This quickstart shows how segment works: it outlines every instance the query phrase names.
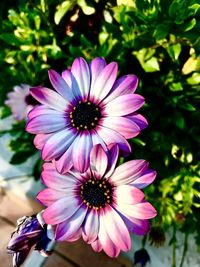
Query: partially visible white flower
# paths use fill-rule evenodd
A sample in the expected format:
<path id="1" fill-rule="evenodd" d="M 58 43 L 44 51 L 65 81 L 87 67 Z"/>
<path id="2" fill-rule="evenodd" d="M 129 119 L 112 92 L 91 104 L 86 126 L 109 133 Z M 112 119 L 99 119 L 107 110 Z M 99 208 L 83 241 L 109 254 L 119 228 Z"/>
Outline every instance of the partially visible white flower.
<path id="1" fill-rule="evenodd" d="M 8 96 L 8 100 L 5 101 L 5 104 L 9 106 L 11 109 L 14 119 L 19 121 L 27 118 L 27 115 L 30 110 L 37 104 L 37 101 L 30 95 L 29 90 L 30 86 L 26 84 L 21 84 L 20 86 L 18 85 L 13 87 L 14 90 L 13 91 L 8 93 L 7 96 Z"/>

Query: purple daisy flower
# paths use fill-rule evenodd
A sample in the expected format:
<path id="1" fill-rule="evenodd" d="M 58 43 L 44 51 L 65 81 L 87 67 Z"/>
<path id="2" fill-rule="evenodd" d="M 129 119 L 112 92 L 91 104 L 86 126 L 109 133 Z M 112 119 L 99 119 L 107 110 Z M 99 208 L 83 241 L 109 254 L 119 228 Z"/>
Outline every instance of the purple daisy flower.
<path id="1" fill-rule="evenodd" d="M 134 94 L 138 83 L 136 75 L 127 75 L 116 80 L 117 72 L 117 63 L 113 62 L 107 65 L 104 59 L 100 58 L 93 59 L 89 66 L 83 58 L 77 58 L 73 63 L 71 69 L 63 72 L 61 76 L 53 70 L 49 70 L 49 77 L 55 91 L 44 87 L 35 87 L 30 90 L 33 97 L 43 105 L 34 108 L 29 114 L 29 120 L 26 129 L 29 133 L 37 134 L 34 141 L 35 146 L 42 151 L 41 154 L 43 159 L 47 161 L 55 160 L 57 170 L 61 173 L 65 173 L 73 166 L 77 171 L 84 172 L 88 169 L 89 163 L 89 157 L 92 147 L 97 144 L 101 144 L 105 151 L 110 143 L 117 143 L 124 156 L 130 153 L 131 148 L 126 140 L 139 134 L 140 131 L 147 126 L 147 122 L 145 118 L 139 114 L 135 113 L 144 103 L 144 98 L 138 94 Z"/>
<path id="2" fill-rule="evenodd" d="M 110 257 L 117 257 L 120 251 L 128 251 L 131 247 L 131 240 L 129 231 L 139 235 L 143 235 L 147 233 L 149 229 L 148 219 L 152 218 L 156 216 L 156 212 L 152 205 L 144 199 L 144 193 L 140 190 L 150 184 L 155 178 L 156 172 L 148 168 L 148 163 L 143 160 L 132 160 L 121 165 L 115 168 L 118 157 L 119 150 L 117 145 L 111 146 L 109 154 L 105 152 L 101 145 L 95 145 L 91 151 L 90 160 L 90 166 L 86 172 L 81 174 L 74 169 L 72 169 L 65 174 L 59 174 L 52 163 L 45 163 L 43 167 L 42 176 L 43 181 L 47 188 L 38 193 L 37 199 L 47 207 L 44 211 L 42 215 L 45 222 L 55 227 L 55 239 L 58 241 L 74 241 L 78 239 L 82 236 L 85 241 L 90 244 L 94 250 L 98 252 L 103 249 Z"/>
<path id="3" fill-rule="evenodd" d="M 14 86 L 13 91 L 8 93 L 8 100 L 5 101 L 5 104 L 9 106 L 11 109 L 14 119 L 19 121 L 27 118 L 27 115 L 32 108 L 36 105 L 39 104 L 30 94 L 29 90 L 30 86 L 26 84 L 21 84 L 21 86 Z"/>

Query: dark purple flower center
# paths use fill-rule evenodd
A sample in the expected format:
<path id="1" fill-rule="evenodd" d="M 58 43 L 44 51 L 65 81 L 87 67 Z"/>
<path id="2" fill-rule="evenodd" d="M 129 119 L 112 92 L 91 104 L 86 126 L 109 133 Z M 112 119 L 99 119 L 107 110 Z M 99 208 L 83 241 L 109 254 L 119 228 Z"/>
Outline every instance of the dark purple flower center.
<path id="1" fill-rule="evenodd" d="M 25 101 L 27 105 L 31 105 L 34 106 L 39 104 L 39 103 L 36 99 L 32 97 L 33 96 L 29 94 L 25 97 Z"/>
<path id="2" fill-rule="evenodd" d="M 98 209 L 104 207 L 108 202 L 108 204 L 111 203 L 112 199 L 112 188 L 110 184 L 106 179 L 96 180 L 92 179 L 88 181 L 81 186 L 81 191 L 80 193 L 84 203 L 90 208 L 94 208 Z"/>
<path id="3" fill-rule="evenodd" d="M 93 103 L 88 101 L 86 102 L 79 101 L 77 105 L 73 107 L 73 111 L 70 112 L 70 117 L 72 126 L 76 128 L 78 129 L 76 130 L 93 129 L 97 125 L 100 118 L 102 117 L 101 114 L 100 108 Z"/>

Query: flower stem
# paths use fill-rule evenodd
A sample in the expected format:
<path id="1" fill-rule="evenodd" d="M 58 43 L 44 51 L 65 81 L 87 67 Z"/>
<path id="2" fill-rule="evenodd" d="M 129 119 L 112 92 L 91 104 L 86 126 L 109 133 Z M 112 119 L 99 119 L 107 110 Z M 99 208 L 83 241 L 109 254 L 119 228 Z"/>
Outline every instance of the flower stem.
<path id="1" fill-rule="evenodd" d="M 173 234 L 172 238 L 173 240 L 172 255 L 172 267 L 176 267 L 176 242 L 177 244 L 176 239 L 176 227 L 174 224 L 173 230 Z"/>
<path id="2" fill-rule="evenodd" d="M 184 262 L 188 247 L 188 238 L 189 234 L 187 233 L 185 233 L 184 244 L 183 251 L 181 259 L 180 266 L 178 267 L 182 267 Z"/>

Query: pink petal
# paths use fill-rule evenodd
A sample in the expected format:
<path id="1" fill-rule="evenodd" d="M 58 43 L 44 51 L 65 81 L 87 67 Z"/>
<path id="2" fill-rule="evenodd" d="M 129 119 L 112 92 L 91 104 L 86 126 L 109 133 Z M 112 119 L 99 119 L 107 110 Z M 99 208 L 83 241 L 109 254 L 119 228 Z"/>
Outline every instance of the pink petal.
<path id="1" fill-rule="evenodd" d="M 91 78 L 91 87 L 90 91 L 93 92 L 95 91 L 94 84 L 99 75 L 106 65 L 106 63 L 104 59 L 102 58 L 94 58 L 91 62 L 89 68 L 90 66 Z"/>
<path id="2" fill-rule="evenodd" d="M 43 147 L 46 142 L 52 135 L 52 133 L 48 134 L 37 134 L 35 137 L 33 142 L 36 148 L 40 150 L 42 150 Z"/>
<path id="3" fill-rule="evenodd" d="M 94 242 L 97 238 L 99 230 L 99 220 L 98 211 L 91 209 L 89 209 L 87 215 L 85 219 L 85 222 L 83 226 L 83 231 L 85 234 L 85 236 L 84 241 L 90 244 L 90 243 Z"/>
<path id="4" fill-rule="evenodd" d="M 84 131 L 78 135 L 73 145 L 73 152 L 72 156 L 73 160 L 73 164 L 74 168 L 82 173 L 86 171 L 87 170 L 89 166 L 89 162 L 90 154 L 92 146 L 92 140 L 90 135 L 88 131 Z"/>
<path id="5" fill-rule="evenodd" d="M 97 172 L 100 176 L 101 178 L 104 175 L 108 165 L 108 159 L 107 155 L 103 149 L 101 145 L 96 145 L 92 148 L 90 156 L 90 164 L 91 170 L 95 173 Z"/>
<path id="6" fill-rule="evenodd" d="M 111 101 L 121 95 L 134 93 L 136 89 L 138 84 L 138 80 L 136 76 L 131 74 L 129 75 L 127 75 L 123 76 L 117 80 L 115 82 L 113 86 L 112 90 L 108 96 L 104 99 L 103 103 L 105 104 Z"/>
<path id="7" fill-rule="evenodd" d="M 156 177 L 157 174 L 156 171 L 149 169 L 145 171 L 144 174 L 137 178 L 132 181 L 134 182 L 131 182 L 131 185 L 137 186 L 136 187 L 141 189 L 147 186 L 153 182 Z"/>
<path id="8" fill-rule="evenodd" d="M 144 193 L 139 189 L 135 187 L 128 185 L 121 185 L 116 187 L 115 188 L 113 194 L 114 198 L 117 204 L 118 203 L 122 203 L 129 204 L 133 205 L 140 202 L 144 199 Z"/>
<path id="9" fill-rule="evenodd" d="M 137 124 L 140 128 L 140 130 L 141 130 L 145 129 L 148 125 L 148 124 L 147 120 L 140 114 L 135 114 L 137 113 L 133 114 L 126 117 L 128 118 Z"/>
<path id="10" fill-rule="evenodd" d="M 78 85 L 80 91 L 83 98 L 87 99 L 90 87 L 90 73 L 88 65 L 86 61 L 82 58 L 76 58 L 73 63 L 71 68 L 71 72 L 73 75 Z"/>
<path id="11" fill-rule="evenodd" d="M 119 148 L 122 153 L 123 156 L 127 156 L 131 151 L 131 148 L 129 144 L 125 138 L 121 135 L 115 131 L 111 129 L 104 127 L 103 127 L 99 125 L 99 126 L 96 127 L 97 134 L 101 137 L 106 144 L 107 146 L 111 144 L 118 144 Z"/>
<path id="12" fill-rule="evenodd" d="M 67 128 L 54 134 L 48 139 L 43 148 L 42 153 L 42 158 L 45 160 L 51 160 L 56 158 L 63 154 L 70 146 L 75 138 L 76 138 L 76 132 L 71 129 L 67 129 Z"/>
<path id="13" fill-rule="evenodd" d="M 142 106 L 144 105 L 144 98 L 141 96 L 137 94 L 130 94 L 126 95 L 123 95 L 118 97 L 106 104 L 102 113 L 105 116 L 109 115 L 110 116 L 123 116 L 131 113 L 137 110 Z"/>
<path id="14" fill-rule="evenodd" d="M 114 183 L 116 185 L 130 184 L 131 183 L 136 179 L 140 177 L 141 173 L 142 173 L 147 169 L 148 165 L 148 163 L 144 160 L 131 160 L 117 167 L 114 172 L 110 178 L 110 181 Z"/>
<path id="15" fill-rule="evenodd" d="M 145 201 L 143 202 L 132 205 L 123 203 L 113 203 L 113 206 L 117 208 L 116 209 L 120 211 L 123 215 L 133 217 L 131 218 L 142 219 L 142 220 L 147 219 L 154 218 L 157 214 L 157 213 L 153 206 L 148 202 Z"/>
<path id="16" fill-rule="evenodd" d="M 115 245 L 109 236 L 107 230 L 106 223 L 104 219 L 105 216 L 103 210 L 101 210 L 100 213 L 100 222 L 99 233 L 98 237 L 103 249 L 108 256 L 113 257 L 117 257 L 119 255 L 120 251 L 120 249 L 116 246 Z"/>
<path id="17" fill-rule="evenodd" d="M 119 215 L 112 207 L 108 205 L 105 210 L 105 212 L 103 216 L 104 224 L 104 225 L 106 228 L 107 233 L 111 239 L 114 244 L 119 248 L 124 251 L 126 251 L 130 250 L 131 246 L 131 240 L 129 232 L 121 217 Z"/>
<path id="18" fill-rule="evenodd" d="M 126 217 L 122 215 L 121 215 L 129 231 L 130 232 L 131 232 L 137 235 L 146 235 L 148 232 L 150 228 L 150 225 L 148 220 L 143 220 L 132 218 L 128 216 Z"/>
<path id="19" fill-rule="evenodd" d="M 107 117 L 100 120 L 100 124 L 105 127 L 110 128 L 118 132 L 122 135 L 127 139 L 132 138 L 139 134 L 140 133 L 140 129 L 138 125 L 136 123 L 129 119 L 125 117 Z"/>
<path id="20" fill-rule="evenodd" d="M 54 115 L 45 114 L 35 117 L 34 117 L 30 120 L 28 122 L 26 126 L 26 131 L 29 131 L 27 132 L 35 134 L 52 133 L 58 131 L 64 128 L 69 124 L 62 114 Z"/>
<path id="21" fill-rule="evenodd" d="M 80 184 L 80 180 L 77 179 L 72 173 L 68 173 L 64 175 L 59 174 L 52 163 L 44 163 L 42 172 L 41 176 L 43 181 L 46 186 L 56 190 L 61 190 L 65 192 L 67 192 L 67 188 L 70 188 L 71 191 L 74 191 Z"/>
<path id="22" fill-rule="evenodd" d="M 109 157 L 109 161 L 108 161 L 109 163 L 108 170 L 105 175 L 105 177 L 109 178 L 111 176 L 115 169 L 119 154 L 119 149 L 118 145 L 114 144 L 116 145 L 113 145 L 109 146 L 109 152 L 110 150 Z"/>
<path id="23" fill-rule="evenodd" d="M 43 214 L 43 217 L 46 224 L 50 224 L 53 225 L 58 224 L 70 218 L 79 208 L 81 204 L 75 197 L 69 196 L 70 197 L 65 197 L 60 199 L 54 203 L 50 206 L 46 208 Z"/>
<path id="24" fill-rule="evenodd" d="M 66 70 L 62 72 L 62 77 L 70 88 L 71 88 L 72 84 L 72 79 L 71 75 L 72 77 L 71 72 L 70 70 Z"/>
<path id="25" fill-rule="evenodd" d="M 91 242 L 91 245 L 94 251 L 96 252 L 100 252 L 102 250 L 102 246 L 100 241 L 98 240 L 100 239 L 96 239 L 92 244 Z"/>
<path id="26" fill-rule="evenodd" d="M 90 132 L 92 139 L 93 146 L 98 145 L 96 144 L 100 144 L 103 148 L 105 152 L 106 151 L 107 153 L 108 149 L 107 146 L 103 140 L 98 134 L 95 130 L 92 129 Z"/>
<path id="27" fill-rule="evenodd" d="M 63 191 L 59 191 L 54 189 L 48 188 L 47 188 L 43 190 L 38 193 L 37 198 L 44 206 L 49 206 L 51 205 L 58 200 L 62 198 L 67 196 L 67 193 Z"/>
<path id="28" fill-rule="evenodd" d="M 66 109 L 67 105 L 67 103 L 65 99 L 53 90 L 43 87 L 31 87 L 30 90 L 31 95 L 38 101 L 41 103 L 46 105 L 51 108 L 55 109 L 59 111 L 63 111 Z"/>
<path id="29" fill-rule="evenodd" d="M 56 240 L 59 241 L 68 241 L 68 239 L 74 238 L 75 235 L 76 237 L 77 230 L 78 232 L 85 218 L 87 211 L 88 207 L 82 206 L 69 218 L 69 219 L 57 225 L 55 235 Z"/>
<path id="30" fill-rule="evenodd" d="M 77 232 L 73 234 L 73 236 L 67 238 L 67 242 L 72 242 L 76 241 L 81 238 L 82 230 L 80 227 L 79 230 L 75 231 Z"/>
<path id="31" fill-rule="evenodd" d="M 61 157 L 55 161 L 56 169 L 57 167 L 58 172 L 63 173 L 64 173 L 68 172 L 71 168 L 73 164 L 72 161 L 72 156 L 73 142 L 71 145 Z"/>
<path id="32" fill-rule="evenodd" d="M 117 73 L 117 64 L 116 62 L 112 62 L 106 66 L 105 67 L 100 73 L 97 77 L 93 84 L 93 86 L 90 91 L 90 98 L 94 98 L 97 103 L 106 97 L 107 95 L 110 91 L 116 79 Z"/>
<path id="33" fill-rule="evenodd" d="M 51 69 L 50 71 L 49 69 L 49 78 L 53 86 L 58 93 L 62 96 L 69 102 L 74 98 L 73 93 L 71 89 L 62 77 L 55 71 Z"/>

